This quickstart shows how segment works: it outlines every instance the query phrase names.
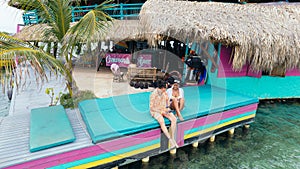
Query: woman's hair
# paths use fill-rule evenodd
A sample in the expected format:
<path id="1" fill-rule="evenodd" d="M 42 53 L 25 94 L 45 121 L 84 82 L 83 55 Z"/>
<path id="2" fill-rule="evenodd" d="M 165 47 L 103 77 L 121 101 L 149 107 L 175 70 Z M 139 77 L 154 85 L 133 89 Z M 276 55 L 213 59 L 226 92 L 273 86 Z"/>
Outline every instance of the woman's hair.
<path id="1" fill-rule="evenodd" d="M 166 88 L 166 84 L 168 84 L 166 82 L 162 80 L 158 80 L 157 82 L 157 86 L 159 89 Z"/>

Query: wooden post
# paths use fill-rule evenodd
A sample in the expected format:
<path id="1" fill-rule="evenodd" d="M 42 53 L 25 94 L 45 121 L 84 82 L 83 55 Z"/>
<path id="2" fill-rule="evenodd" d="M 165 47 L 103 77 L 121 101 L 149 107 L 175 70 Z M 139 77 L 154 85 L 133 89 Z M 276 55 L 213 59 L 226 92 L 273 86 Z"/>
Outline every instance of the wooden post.
<path id="1" fill-rule="evenodd" d="M 185 82 L 185 78 L 186 74 L 187 66 L 186 64 L 183 64 L 184 66 L 182 74 L 182 80 L 181 80 L 183 84 Z M 187 38 L 186 43 L 186 48 L 185 52 L 184 61 L 187 59 L 188 55 L 188 44 L 189 42 Z"/>
<path id="2" fill-rule="evenodd" d="M 199 144 L 199 142 L 195 142 L 191 145 L 195 148 L 197 148 Z"/>
<path id="3" fill-rule="evenodd" d="M 250 127 L 250 125 L 249 124 L 245 124 L 244 127 L 245 129 L 249 129 Z"/>
<path id="4" fill-rule="evenodd" d="M 212 136 L 211 136 L 209 140 L 210 142 L 214 142 L 215 140 L 215 135 L 214 135 Z"/>
<path id="5" fill-rule="evenodd" d="M 176 155 L 176 148 L 170 150 L 170 154 L 174 155 L 175 153 Z"/>
<path id="6" fill-rule="evenodd" d="M 227 132 L 231 135 L 235 134 L 234 133 L 234 130 L 236 129 L 233 128 L 231 129 Z"/>
<path id="7" fill-rule="evenodd" d="M 142 159 L 143 164 L 144 163 L 148 163 L 150 159 L 150 157 L 148 156 Z"/>

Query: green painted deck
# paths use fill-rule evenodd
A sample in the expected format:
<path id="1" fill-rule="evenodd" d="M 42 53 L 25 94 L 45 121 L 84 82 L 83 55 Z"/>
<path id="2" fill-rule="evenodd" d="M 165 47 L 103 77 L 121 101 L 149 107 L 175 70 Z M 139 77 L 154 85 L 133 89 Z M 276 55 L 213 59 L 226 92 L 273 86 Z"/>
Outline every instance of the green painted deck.
<path id="1" fill-rule="evenodd" d="M 64 106 L 58 105 L 60 106 L 55 106 L 47 107 L 32 109 L 30 116 L 30 152 L 33 152 L 49 148 L 63 144 L 69 143 L 75 141 L 75 136 L 69 120 L 63 107 Z"/>

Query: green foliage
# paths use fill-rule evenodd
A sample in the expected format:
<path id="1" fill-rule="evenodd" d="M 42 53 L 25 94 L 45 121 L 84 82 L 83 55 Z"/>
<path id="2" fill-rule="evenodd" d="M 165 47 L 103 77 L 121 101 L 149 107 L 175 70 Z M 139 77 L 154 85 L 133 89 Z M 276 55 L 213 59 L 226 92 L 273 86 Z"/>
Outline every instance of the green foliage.
<path id="1" fill-rule="evenodd" d="M 75 93 L 73 97 L 68 93 L 66 94 L 62 94 L 60 98 L 60 104 L 65 108 L 73 108 L 71 109 L 78 107 L 78 104 L 80 101 L 92 99 L 96 98 L 96 97 L 92 91 L 86 90 L 84 91 L 77 91 L 79 92 Z"/>
<path id="2" fill-rule="evenodd" d="M 86 91 L 80 91 L 77 93 L 76 94 L 74 98 L 74 103 L 77 108 L 79 102 L 85 100 L 93 99 L 96 98 L 96 97 L 93 92 L 89 90 L 84 90 Z"/>
<path id="3" fill-rule="evenodd" d="M 62 94 L 60 98 L 60 104 L 65 108 L 72 108 L 73 110 L 74 106 L 73 99 L 69 93 L 65 94 Z"/>
<path id="4" fill-rule="evenodd" d="M 57 105 L 58 102 L 62 94 L 62 92 L 59 92 L 59 95 L 55 97 L 54 89 L 52 88 L 47 88 L 46 87 L 45 92 L 48 96 L 49 94 L 50 100 L 51 98 L 49 106 L 53 106 Z"/>

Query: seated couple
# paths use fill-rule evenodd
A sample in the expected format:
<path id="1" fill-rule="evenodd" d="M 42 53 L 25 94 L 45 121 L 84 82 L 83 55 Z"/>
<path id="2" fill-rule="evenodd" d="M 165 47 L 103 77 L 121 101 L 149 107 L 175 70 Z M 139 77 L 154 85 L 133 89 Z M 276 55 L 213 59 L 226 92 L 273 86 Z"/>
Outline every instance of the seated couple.
<path id="1" fill-rule="evenodd" d="M 163 81 L 158 81 L 157 85 L 158 87 L 154 90 L 150 96 L 150 110 L 151 116 L 157 120 L 163 132 L 169 140 L 171 148 L 179 147 L 178 146 L 176 142 L 175 139 L 176 124 L 177 120 L 175 116 L 168 107 L 169 99 L 167 93 L 166 94 L 167 83 Z M 170 135 L 169 133 L 166 126 L 164 121 L 164 117 L 168 118 L 171 122 L 170 131 Z"/>

